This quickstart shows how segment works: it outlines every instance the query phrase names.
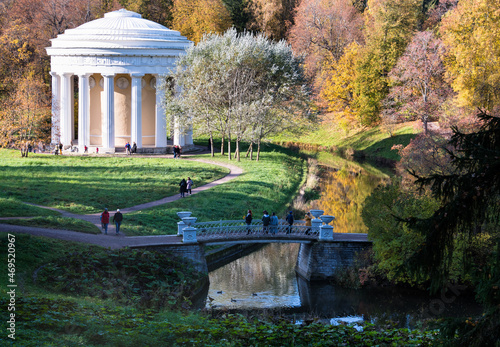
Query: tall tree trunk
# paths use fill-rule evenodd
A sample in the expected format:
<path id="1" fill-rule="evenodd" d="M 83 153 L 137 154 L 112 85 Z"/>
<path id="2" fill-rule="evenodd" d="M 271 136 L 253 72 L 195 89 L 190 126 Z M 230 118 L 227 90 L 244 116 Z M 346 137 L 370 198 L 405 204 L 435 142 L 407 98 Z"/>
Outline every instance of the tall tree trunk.
<path id="1" fill-rule="evenodd" d="M 240 159 L 240 141 L 237 137 L 236 143 L 235 158 L 239 163 Z"/>
<path id="2" fill-rule="evenodd" d="M 221 154 L 223 157 L 225 153 L 224 150 L 225 142 L 224 144 L 225 139 L 224 136 L 222 136 L 221 141 Z"/>
<path id="3" fill-rule="evenodd" d="M 232 136 L 228 135 L 228 160 L 229 160 L 233 159 L 231 157 L 231 137 Z"/>
<path id="4" fill-rule="evenodd" d="M 261 141 L 259 138 L 257 145 L 257 154 L 256 161 L 259 161 L 260 157 L 260 149 Z"/>
<path id="5" fill-rule="evenodd" d="M 250 151 L 250 160 L 253 160 L 253 141 L 251 142 Z"/>
<path id="6" fill-rule="evenodd" d="M 210 143 L 211 157 L 214 157 L 214 149 L 213 136 L 211 132 L 210 135 Z"/>

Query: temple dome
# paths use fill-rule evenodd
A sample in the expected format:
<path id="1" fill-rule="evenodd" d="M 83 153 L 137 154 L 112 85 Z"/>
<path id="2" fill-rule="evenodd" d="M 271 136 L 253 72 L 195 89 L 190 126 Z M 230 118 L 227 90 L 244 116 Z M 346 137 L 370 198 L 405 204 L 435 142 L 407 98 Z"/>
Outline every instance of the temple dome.
<path id="1" fill-rule="evenodd" d="M 86 23 L 74 29 L 68 29 L 62 34 L 51 40 L 52 46 L 46 49 L 50 55 L 64 48 L 66 54 L 72 54 L 67 50 L 76 49 L 175 49 L 180 49 L 184 51 L 187 47 L 191 46 L 192 42 L 188 40 L 177 31 L 171 30 L 162 25 L 143 18 L 140 14 L 123 9 L 107 13 L 103 17 Z"/>

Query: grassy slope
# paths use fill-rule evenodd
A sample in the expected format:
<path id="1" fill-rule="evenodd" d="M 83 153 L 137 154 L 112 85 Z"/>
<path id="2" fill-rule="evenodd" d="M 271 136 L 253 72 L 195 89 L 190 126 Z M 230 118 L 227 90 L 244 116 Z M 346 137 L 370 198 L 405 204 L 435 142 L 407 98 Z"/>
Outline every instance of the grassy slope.
<path id="1" fill-rule="evenodd" d="M 323 124 L 315 130 L 302 135 L 296 142 L 305 144 L 337 148 L 343 153 L 346 149 L 352 149 L 356 151 L 362 151 L 366 156 L 373 157 L 380 157 L 392 160 L 400 160 L 397 151 L 391 149 L 393 145 L 401 144 L 405 146 L 411 141 L 420 130 L 415 122 L 399 124 L 395 129 L 392 136 L 380 126 L 368 129 L 363 129 L 349 133 L 348 135 L 334 124 L 328 123 Z M 282 136 L 275 139 L 277 141 L 288 141 L 286 136 Z"/>

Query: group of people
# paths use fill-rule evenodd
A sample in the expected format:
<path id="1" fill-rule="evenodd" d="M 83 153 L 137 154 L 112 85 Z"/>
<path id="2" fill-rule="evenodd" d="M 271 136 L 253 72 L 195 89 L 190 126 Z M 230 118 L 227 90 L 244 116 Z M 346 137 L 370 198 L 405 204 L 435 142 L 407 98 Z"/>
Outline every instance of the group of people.
<path id="1" fill-rule="evenodd" d="M 262 219 L 263 227 L 263 233 L 268 234 L 267 233 L 276 234 L 278 230 L 279 220 L 274 211 L 270 216 L 267 210 L 264 210 Z M 288 228 L 286 230 L 287 234 L 291 233 L 291 229 L 294 222 L 294 218 L 293 211 L 289 211 L 289 212 L 285 218 L 285 220 L 288 224 Z M 251 234 L 251 230 L 250 226 L 253 219 L 253 215 L 251 210 L 248 210 L 244 218 L 247 225 L 247 234 Z M 308 211 L 304 218 L 305 222 L 305 226 L 307 227 L 311 227 L 311 221 L 312 219 L 310 211 L 309 213 Z M 306 229 L 306 235 L 308 235 L 310 231 L 310 228 Z"/>
<path id="2" fill-rule="evenodd" d="M 107 208 L 105 208 L 103 212 L 101 214 L 100 218 L 102 229 L 103 230 L 106 235 L 108 230 L 108 225 L 110 221 L 110 215 Z M 121 224 L 123 220 L 123 215 L 120 210 L 121 209 L 117 209 L 115 214 L 114 215 L 112 220 L 116 227 L 116 235 L 120 234 L 119 233 Z"/>
<path id="3" fill-rule="evenodd" d="M 179 184 L 180 188 L 180 195 L 181 197 L 185 197 L 186 192 L 187 193 L 190 195 L 192 194 L 192 190 L 193 182 L 189 176 L 187 179 L 187 180 L 183 178 Z"/>
<path id="4" fill-rule="evenodd" d="M 125 147 L 127 155 L 138 152 L 137 151 L 137 146 L 135 142 L 133 142 L 133 145 L 129 145 L 131 144 L 128 142 L 125 145 Z"/>

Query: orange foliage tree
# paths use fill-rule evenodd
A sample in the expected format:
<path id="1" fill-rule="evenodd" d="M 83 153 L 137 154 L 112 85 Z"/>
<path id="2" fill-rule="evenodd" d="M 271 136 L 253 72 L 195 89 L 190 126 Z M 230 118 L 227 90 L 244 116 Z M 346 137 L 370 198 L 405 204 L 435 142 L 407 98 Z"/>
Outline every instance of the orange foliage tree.
<path id="1" fill-rule="evenodd" d="M 18 81 L 16 91 L 5 101 L 0 113 L 0 145 L 3 147 L 11 147 L 20 149 L 23 157 L 28 156 L 28 149 L 29 145 L 34 146 L 40 142 L 47 142 L 50 131 L 50 118 L 51 114 L 50 101 L 50 96 L 45 85 L 40 77 L 31 72 L 26 77 L 22 78 Z"/>

